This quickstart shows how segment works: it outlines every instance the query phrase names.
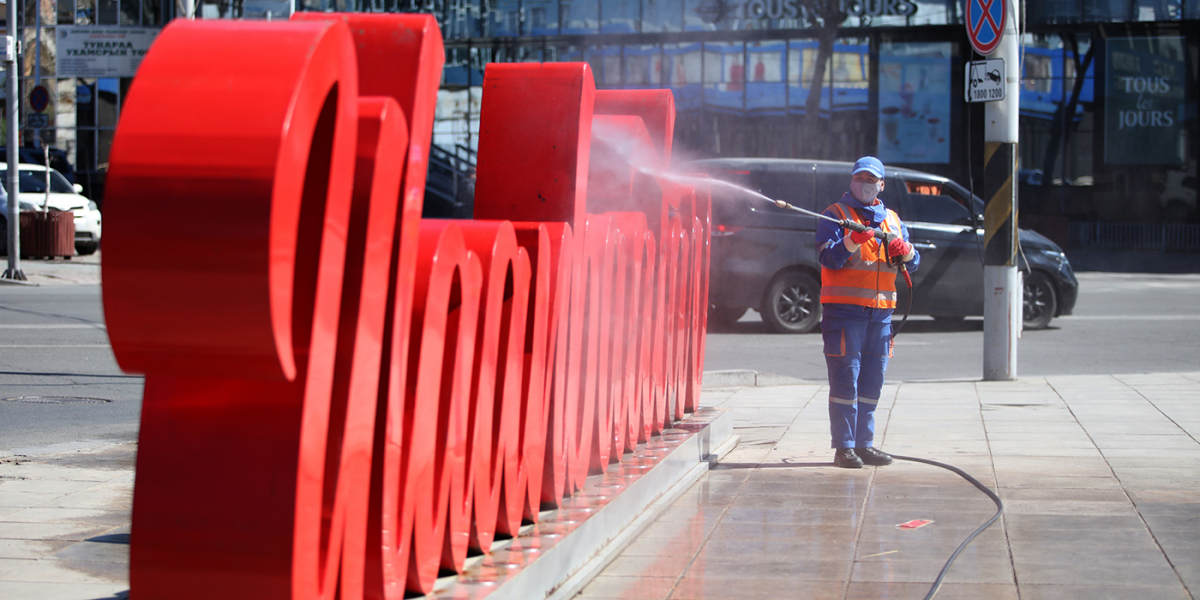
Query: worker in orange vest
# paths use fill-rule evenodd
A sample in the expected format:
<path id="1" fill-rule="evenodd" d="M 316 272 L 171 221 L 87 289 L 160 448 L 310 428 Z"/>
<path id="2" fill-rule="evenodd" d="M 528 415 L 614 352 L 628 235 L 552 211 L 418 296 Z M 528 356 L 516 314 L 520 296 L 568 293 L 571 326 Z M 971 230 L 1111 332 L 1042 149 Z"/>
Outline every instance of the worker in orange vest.
<path id="1" fill-rule="evenodd" d="M 879 240 L 870 232 L 856 232 L 824 219 L 818 221 L 816 240 L 822 271 L 821 299 L 823 314 L 821 325 L 830 386 L 829 409 L 832 446 L 835 450 L 834 465 L 845 468 L 861 468 L 864 464 L 878 466 L 891 464 L 892 457 L 874 447 L 874 413 L 880 399 L 887 365 L 893 350 L 891 320 L 896 304 L 896 266 L 902 261 L 911 273 L 917 269 L 921 257 L 909 241 L 909 234 L 896 212 L 886 207 L 879 197 L 885 186 L 885 168 L 879 159 L 868 156 L 857 160 L 852 171 L 849 191 L 823 213 L 837 221 L 848 219 L 890 235 L 890 243 Z"/>

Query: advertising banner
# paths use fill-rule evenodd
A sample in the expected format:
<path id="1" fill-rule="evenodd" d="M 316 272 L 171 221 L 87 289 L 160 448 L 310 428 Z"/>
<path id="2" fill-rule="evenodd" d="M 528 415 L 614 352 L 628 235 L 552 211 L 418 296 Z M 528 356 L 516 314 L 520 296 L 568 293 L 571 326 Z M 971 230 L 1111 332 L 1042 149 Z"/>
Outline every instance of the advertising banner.
<path id="1" fill-rule="evenodd" d="M 58 46 L 57 77 L 117 78 L 134 76 L 141 61 L 160 31 L 159 28 L 131 27 L 59 26 L 56 33 Z"/>
<path id="2" fill-rule="evenodd" d="M 1105 163 L 1120 165 L 1178 165 L 1184 163 L 1185 141 L 1183 124 L 1186 99 L 1184 60 L 1185 41 L 1182 37 L 1144 38 L 1109 38 L 1107 42 L 1105 84 Z"/>
<path id="3" fill-rule="evenodd" d="M 878 157 L 886 163 L 946 164 L 950 162 L 949 130 L 951 101 L 949 44 L 896 43 L 883 45 L 879 60 L 879 98 Z"/>

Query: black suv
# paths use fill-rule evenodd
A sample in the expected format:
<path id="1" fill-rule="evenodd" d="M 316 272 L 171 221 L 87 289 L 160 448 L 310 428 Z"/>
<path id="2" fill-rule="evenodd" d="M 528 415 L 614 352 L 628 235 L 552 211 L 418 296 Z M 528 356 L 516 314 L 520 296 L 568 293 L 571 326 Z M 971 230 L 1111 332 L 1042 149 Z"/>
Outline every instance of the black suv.
<path id="1" fill-rule="evenodd" d="M 738 189 L 742 187 L 772 199 L 781 199 L 803 209 L 820 212 L 839 199 L 848 187 L 853 163 L 796 159 L 731 158 L 694 161 L 683 166 L 682 172 L 706 174 L 735 186 L 714 185 L 709 321 L 715 325 L 733 323 L 751 307 L 759 311 L 769 330 L 782 333 L 801 333 L 813 330 L 820 322 L 820 269 L 815 242 L 816 218 L 776 206 L 761 197 Z M 921 252 L 921 265 L 913 277 L 912 314 L 952 319 L 983 315 L 983 202 L 958 184 L 941 176 L 908 169 L 888 167 L 880 200 L 898 213 L 909 229 L 911 243 Z M 1055 316 L 1072 314 L 1079 284 L 1064 253 L 1056 244 L 1034 231 L 1020 230 L 1019 264 L 1024 282 L 1024 328 L 1045 328 Z M 900 311 L 907 305 L 909 290 L 898 280 Z"/>

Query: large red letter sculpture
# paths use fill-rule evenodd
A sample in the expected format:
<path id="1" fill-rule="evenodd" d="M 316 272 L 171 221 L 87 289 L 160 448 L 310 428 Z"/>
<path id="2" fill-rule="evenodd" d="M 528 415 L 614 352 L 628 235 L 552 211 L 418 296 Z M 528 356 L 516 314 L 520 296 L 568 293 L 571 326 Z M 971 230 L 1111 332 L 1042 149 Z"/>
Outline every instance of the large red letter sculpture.
<path id="1" fill-rule="evenodd" d="M 177 21 L 166 27 L 141 66 L 114 141 L 109 182 L 103 294 L 111 342 L 122 369 L 146 374 L 134 510 L 130 585 L 136 598 L 394 598 L 431 591 L 440 570 L 461 570 L 469 550 L 487 553 L 496 535 L 510 536 L 580 488 L 588 475 L 601 472 L 697 405 L 702 368 L 709 229 L 708 190 L 662 175 L 670 160 L 674 107 L 669 91 L 595 91 L 590 68 L 584 64 L 489 64 L 485 79 L 475 221 L 421 221 L 420 212 L 443 49 L 435 23 L 429 16 L 304 13 L 284 23 Z"/>

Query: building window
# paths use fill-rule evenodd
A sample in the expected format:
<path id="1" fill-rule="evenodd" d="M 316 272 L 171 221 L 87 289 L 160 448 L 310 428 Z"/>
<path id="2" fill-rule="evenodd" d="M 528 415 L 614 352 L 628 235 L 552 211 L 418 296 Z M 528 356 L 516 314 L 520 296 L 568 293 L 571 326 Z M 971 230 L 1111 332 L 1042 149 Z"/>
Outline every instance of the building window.
<path id="1" fill-rule="evenodd" d="M 599 33 L 599 15 L 600 5 L 599 0 L 560 0 L 561 12 L 561 31 L 563 35 L 592 34 Z"/>
<path id="2" fill-rule="evenodd" d="M 528 21 L 527 30 L 530 35 L 543 36 L 557 35 L 559 31 L 559 23 L 558 0 L 523 0 L 523 9 L 526 13 L 526 17 Z"/>
<path id="3" fill-rule="evenodd" d="M 663 83 L 664 69 L 664 62 L 660 46 L 655 45 L 643 45 L 639 46 L 625 46 L 624 51 L 625 77 L 624 82 L 625 87 L 634 89 L 649 87 L 660 87 Z"/>
<path id="4" fill-rule="evenodd" d="M 642 20 L 641 27 L 643 32 L 677 32 L 683 30 L 684 8 L 684 0 L 642 0 Z"/>
<path id="5" fill-rule="evenodd" d="M 601 33 L 638 33 L 641 20 L 642 7 L 640 0 L 609 0 L 601 2 L 601 22 L 600 29 Z"/>

